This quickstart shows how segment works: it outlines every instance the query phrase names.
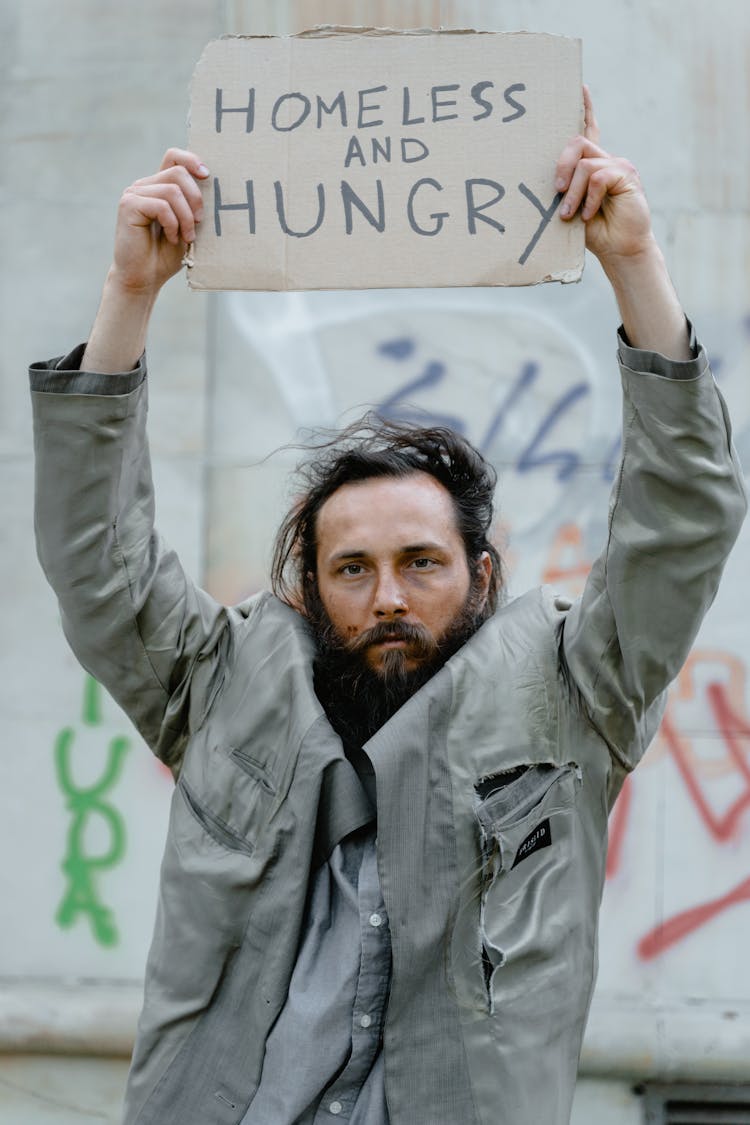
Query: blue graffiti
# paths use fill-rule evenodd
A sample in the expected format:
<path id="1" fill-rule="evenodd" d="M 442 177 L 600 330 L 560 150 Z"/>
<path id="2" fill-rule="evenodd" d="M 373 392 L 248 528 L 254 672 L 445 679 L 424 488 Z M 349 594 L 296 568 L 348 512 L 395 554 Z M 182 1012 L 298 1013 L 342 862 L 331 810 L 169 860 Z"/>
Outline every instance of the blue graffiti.
<path id="1" fill-rule="evenodd" d="M 580 467 L 582 458 L 578 452 L 569 448 L 545 449 L 545 444 L 552 439 L 554 430 L 563 417 L 592 391 L 587 383 L 579 382 L 565 390 L 548 410 L 530 441 L 518 456 L 513 466 L 521 475 L 542 467 L 553 465 L 557 467 L 556 479 L 561 482 L 571 481 Z M 414 395 L 434 391 L 449 375 L 446 365 L 433 359 L 427 363 L 421 373 L 405 382 L 379 404 L 378 411 L 384 418 L 401 421 L 417 421 L 422 425 L 446 426 L 466 435 L 468 425 L 462 417 L 436 412 L 428 408 L 417 410 L 414 405 Z M 485 432 L 477 444 L 481 452 L 489 456 L 505 425 L 509 414 L 534 387 L 542 372 L 541 365 L 532 359 L 523 363 L 519 372 L 502 401 L 493 413 Z M 417 351 L 417 341 L 411 337 L 399 337 L 382 342 L 377 348 L 378 354 L 399 364 L 412 359 Z M 609 482 L 614 478 L 620 445 L 618 437 L 608 454 L 603 469 L 603 478 Z"/>
<path id="2" fill-rule="evenodd" d="M 481 452 L 488 453 L 496 439 L 499 435 L 505 420 L 506 416 L 521 398 L 527 389 L 533 385 L 539 373 L 539 368 L 536 363 L 530 362 L 523 365 L 518 378 L 514 383 L 504 401 L 495 413 L 491 421 L 487 431 L 479 446 Z"/>
<path id="3" fill-rule="evenodd" d="M 589 386 L 583 382 L 575 385 L 563 395 L 551 409 L 543 420 L 531 442 L 518 459 L 516 468 L 521 474 L 536 468 L 552 464 L 558 464 L 556 476 L 558 481 L 567 481 L 573 477 L 579 467 L 581 459 L 577 452 L 570 450 L 561 450 L 544 453 L 537 452 L 548 433 L 552 430 L 559 419 L 578 401 L 589 393 Z"/>

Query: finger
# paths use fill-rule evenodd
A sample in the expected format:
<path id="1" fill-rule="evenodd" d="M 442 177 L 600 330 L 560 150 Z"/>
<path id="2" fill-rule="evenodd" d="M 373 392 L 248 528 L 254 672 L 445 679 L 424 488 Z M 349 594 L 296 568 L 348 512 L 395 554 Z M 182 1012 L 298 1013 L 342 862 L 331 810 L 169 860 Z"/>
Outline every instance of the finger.
<path id="1" fill-rule="evenodd" d="M 131 187 L 139 190 L 144 187 L 167 185 L 175 185 L 185 197 L 193 213 L 198 220 L 202 217 L 203 209 L 203 197 L 200 187 L 189 172 L 184 167 L 174 166 L 154 175 L 137 179 Z"/>
<path id="2" fill-rule="evenodd" d="M 145 184 L 129 190 L 137 197 L 146 197 L 162 199 L 168 203 L 177 220 L 182 239 L 187 243 L 195 241 L 195 230 L 196 216 L 187 199 L 179 187 L 174 184 L 168 183 L 164 184 Z"/>
<path id="3" fill-rule="evenodd" d="M 120 203 L 120 214 L 125 223 L 132 226 L 146 227 L 154 223 L 158 224 L 162 229 L 167 241 L 175 245 L 180 242 L 180 228 L 178 219 L 167 200 L 156 196 L 139 195 L 129 190 L 124 193 Z"/>
<path id="4" fill-rule="evenodd" d="M 586 195 L 581 212 L 581 216 L 585 222 L 593 217 L 599 210 L 608 191 L 609 177 L 606 170 L 601 169 L 591 174 L 589 179 Z"/>
<path id="5" fill-rule="evenodd" d="M 162 160 L 160 171 L 176 166 L 185 167 L 193 176 L 202 179 L 209 175 L 209 170 L 202 162 L 199 156 L 188 150 L 172 147 L 167 150 Z"/>
<path id="6" fill-rule="evenodd" d="M 169 188 L 170 199 L 173 191 L 177 191 L 187 202 L 193 215 L 198 219 L 204 218 L 204 198 L 199 186 L 186 169 L 176 167 L 167 169 L 163 172 L 158 172 L 153 176 L 146 176 L 140 180 L 136 180 L 131 187 L 136 191 L 140 191 L 144 188 Z"/>
<path id="7" fill-rule="evenodd" d="M 589 86 L 584 83 L 583 88 L 584 116 L 584 136 L 595 144 L 599 145 L 600 135 L 600 129 L 594 113 L 593 102 Z"/>
<path id="8" fill-rule="evenodd" d="M 593 172 L 589 178 L 587 191 L 581 213 L 584 221 L 588 221 L 595 216 L 600 209 L 607 195 L 616 195 L 626 191 L 633 186 L 633 169 L 626 164 L 615 164 L 609 163 Z"/>
<path id="9" fill-rule="evenodd" d="M 582 134 L 571 139 L 562 151 L 556 167 L 555 177 L 555 186 L 557 191 L 562 192 L 567 191 L 577 167 L 583 158 L 606 158 L 609 154 Z"/>
<path id="10" fill-rule="evenodd" d="M 607 165 L 605 158 L 583 158 L 577 163 L 567 191 L 560 207 L 560 213 L 562 218 L 569 218 L 575 215 L 588 192 L 590 176 Z"/>

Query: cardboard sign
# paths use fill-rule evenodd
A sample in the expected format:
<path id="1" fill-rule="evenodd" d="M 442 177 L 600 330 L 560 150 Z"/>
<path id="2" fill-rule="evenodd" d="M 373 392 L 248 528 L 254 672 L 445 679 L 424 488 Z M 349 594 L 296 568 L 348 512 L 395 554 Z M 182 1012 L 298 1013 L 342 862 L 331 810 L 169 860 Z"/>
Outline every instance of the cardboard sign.
<path id="1" fill-rule="evenodd" d="M 204 186 L 205 216 L 188 259 L 189 282 L 195 289 L 293 289 L 516 285 L 579 280 L 583 268 L 584 232 L 580 220 L 564 224 L 556 214 L 560 199 L 554 188 L 555 163 L 566 141 L 582 129 L 580 40 L 528 33 L 402 32 L 329 28 L 285 38 L 228 37 L 208 44 L 196 68 L 192 88 L 190 144 L 212 171 Z"/>

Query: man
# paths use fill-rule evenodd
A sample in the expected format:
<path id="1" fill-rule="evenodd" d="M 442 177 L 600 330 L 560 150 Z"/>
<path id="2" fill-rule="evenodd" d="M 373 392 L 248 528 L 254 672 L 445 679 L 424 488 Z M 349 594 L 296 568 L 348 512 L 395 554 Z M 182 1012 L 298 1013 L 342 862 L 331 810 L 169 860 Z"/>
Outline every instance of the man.
<path id="1" fill-rule="evenodd" d="M 563 1125 L 568 1121 L 580 1045 L 595 972 L 597 912 L 603 881 L 608 809 L 658 726 L 664 690 L 688 653 L 744 514 L 745 498 L 723 404 L 671 286 L 635 169 L 602 149 L 587 94 L 586 133 L 566 146 L 557 169 L 562 221 L 581 213 L 588 241 L 612 284 L 623 319 L 619 353 L 625 399 L 623 462 L 612 497 L 608 540 L 576 604 L 542 590 L 502 605 L 499 560 L 489 540 L 494 475 L 468 443 L 444 430 L 415 431 L 370 420 L 312 458 L 302 502 L 281 525 L 274 563 L 274 590 L 228 610 L 194 586 L 156 534 L 145 435 L 145 334 L 152 306 L 203 216 L 198 181 L 209 173 L 193 153 L 170 149 L 158 174 L 135 182 L 121 200 L 113 261 L 89 343 L 67 357 L 31 368 L 38 462 L 37 519 L 40 559 L 60 601 L 66 633 L 84 665 L 108 686 L 177 780 L 162 874 L 162 890 L 126 1104 L 127 1125 L 308 1125 L 340 1119 L 359 1125 Z"/>

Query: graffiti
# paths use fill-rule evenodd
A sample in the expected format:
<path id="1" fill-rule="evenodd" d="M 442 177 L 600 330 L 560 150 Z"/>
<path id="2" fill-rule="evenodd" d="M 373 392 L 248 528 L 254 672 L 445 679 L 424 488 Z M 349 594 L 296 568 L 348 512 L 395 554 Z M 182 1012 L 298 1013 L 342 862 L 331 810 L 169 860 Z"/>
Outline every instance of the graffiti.
<path id="1" fill-rule="evenodd" d="M 567 481 L 578 471 L 582 459 L 577 451 L 569 449 L 544 450 L 544 444 L 557 425 L 576 403 L 590 393 L 589 384 L 579 381 L 564 391 L 543 417 L 531 439 L 518 456 L 515 463 L 516 472 L 523 474 L 542 466 L 557 465 L 556 476 L 559 481 Z M 449 376 L 448 367 L 440 361 L 430 360 L 421 373 L 405 382 L 379 404 L 378 413 L 391 420 L 415 422 L 421 425 L 446 426 L 464 435 L 468 425 L 460 415 L 436 413 L 429 409 L 416 411 L 412 405 L 416 395 L 433 390 Z M 482 453 L 490 457 L 494 442 L 500 435 L 509 413 L 524 396 L 532 394 L 542 369 L 539 362 L 530 359 L 522 364 L 507 393 L 490 418 L 486 431 L 475 443 Z M 413 357 L 417 345 L 413 338 L 403 337 L 384 341 L 376 348 L 379 354 L 399 363 Z M 611 473 L 611 455 L 604 464 L 605 475 Z"/>
<path id="2" fill-rule="evenodd" d="M 564 390 L 548 408 L 528 443 L 516 459 L 514 467 L 520 475 L 542 467 L 555 465 L 557 481 L 571 481 L 585 463 L 580 450 L 568 448 L 544 449 L 545 443 L 554 436 L 554 430 L 577 404 L 591 395 L 594 389 L 589 381 L 576 381 Z M 435 413 L 427 404 L 425 410 L 415 411 L 413 404 L 418 396 L 434 392 L 451 374 L 443 361 L 433 359 L 427 362 L 422 372 L 412 377 L 381 401 L 378 410 L 384 417 L 427 425 L 446 425 L 463 434 L 467 434 L 467 422 L 458 414 Z M 534 394 L 543 370 L 543 356 L 530 356 L 521 363 L 516 377 L 502 402 L 496 408 L 483 435 L 474 435 L 473 440 L 482 453 L 491 458 L 494 443 L 499 437 L 510 412 L 526 397 Z M 417 351 L 417 341 L 408 335 L 385 340 L 375 348 L 378 354 L 399 363 L 412 359 Z M 600 478 L 609 485 L 613 482 L 618 468 L 622 444 L 620 430 L 610 437 L 599 467 Z M 712 351 L 712 369 L 718 380 L 723 380 L 727 367 L 726 356 Z M 750 336 L 750 316 L 746 316 L 733 328 L 732 337 L 739 336 L 741 344 Z"/>
<path id="3" fill-rule="evenodd" d="M 682 912 L 660 923 L 640 940 L 637 947 L 638 954 L 642 960 L 648 960 L 662 953 L 672 945 L 688 936 L 726 909 L 738 903 L 750 901 L 750 876 L 732 890 L 724 895 Z"/>
<path id="4" fill-rule="evenodd" d="M 690 753 L 672 718 L 667 714 L 662 724 L 661 732 L 673 756 L 686 788 L 698 811 L 706 829 L 716 842 L 724 842 L 736 835 L 739 821 L 743 813 L 750 805 L 750 768 L 744 756 L 740 740 L 744 737 L 750 737 L 750 724 L 735 715 L 727 698 L 725 686 L 718 683 L 709 683 L 706 688 L 706 696 L 717 726 L 728 752 L 729 758 L 741 780 L 742 787 L 740 793 L 723 814 L 717 813 L 711 806 L 701 786 L 695 755 Z"/>
<path id="5" fill-rule="evenodd" d="M 744 712 L 744 670 L 741 661 L 729 654 L 708 650 L 695 650 L 690 656 L 672 692 L 653 753 L 648 756 L 652 764 L 665 756 L 673 762 L 691 803 L 708 836 L 720 846 L 739 839 L 744 815 L 750 808 L 750 763 L 744 743 L 750 744 L 750 719 Z M 750 900 L 750 878 L 745 878 L 729 890 L 662 920 L 637 941 L 637 953 L 642 960 L 649 960 L 658 956 L 734 905 Z M 690 734 L 679 724 L 679 705 L 697 699 L 699 681 L 702 687 L 702 700 L 707 706 L 721 752 L 706 760 L 700 755 Z M 613 811 L 610 827 L 610 847 L 607 869 L 608 878 L 614 876 L 622 863 L 625 836 L 632 809 L 634 782 L 629 779 Z M 732 784 L 733 793 L 722 809 L 712 802 L 711 791 L 717 781 Z M 715 678 L 721 671 L 725 675 L 721 681 Z"/>
<path id="6" fill-rule="evenodd" d="M 629 775 L 625 780 L 618 798 L 610 816 L 608 849 L 606 867 L 606 879 L 614 877 L 622 862 L 626 828 L 630 814 L 633 796 L 633 778 Z"/>
<path id="7" fill-rule="evenodd" d="M 125 756 L 130 746 L 130 740 L 120 736 L 112 738 L 108 747 L 106 765 L 98 781 L 87 787 L 77 787 L 73 777 L 73 748 L 76 736 L 73 728 L 67 727 L 60 731 L 55 741 L 54 754 L 56 777 L 71 816 L 66 852 L 61 867 L 67 879 L 67 887 L 56 914 L 56 921 L 61 928 L 71 928 L 80 914 L 89 916 L 94 939 L 102 946 L 115 946 L 119 937 L 112 911 L 101 901 L 97 892 L 97 875 L 121 862 L 125 852 L 125 827 L 121 814 L 104 799 L 119 778 Z M 102 724 L 101 701 L 101 687 L 92 677 L 86 676 L 82 720 L 85 725 L 95 727 Z M 94 817 L 100 818 L 109 834 L 109 847 L 101 854 L 91 854 L 86 847 L 86 832 Z"/>
<path id="8" fill-rule="evenodd" d="M 568 592 L 575 595 L 580 594 L 591 567 L 591 561 L 587 556 L 584 549 L 582 530 L 575 524 L 567 523 L 558 528 L 553 537 L 547 564 L 542 575 L 542 583 L 553 585 L 564 583 Z"/>

